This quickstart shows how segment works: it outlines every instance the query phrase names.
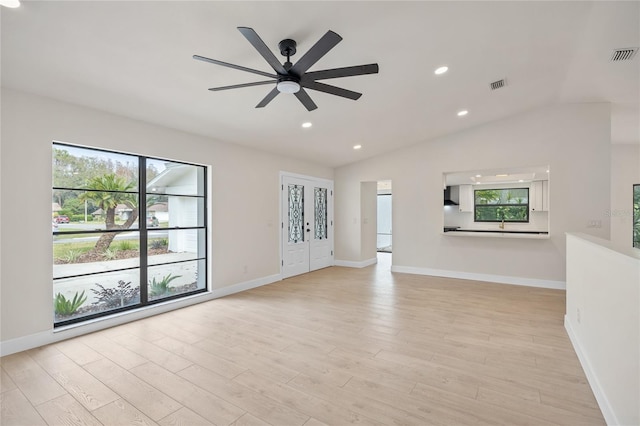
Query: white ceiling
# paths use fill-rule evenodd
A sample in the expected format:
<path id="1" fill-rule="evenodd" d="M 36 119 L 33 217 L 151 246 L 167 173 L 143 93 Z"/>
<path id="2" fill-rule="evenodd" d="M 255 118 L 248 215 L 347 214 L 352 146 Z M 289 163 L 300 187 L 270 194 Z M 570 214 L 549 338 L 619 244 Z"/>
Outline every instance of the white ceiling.
<path id="1" fill-rule="evenodd" d="M 526 182 L 528 183 L 535 180 L 548 180 L 550 171 L 548 164 L 534 167 L 526 167 L 495 169 L 486 169 L 447 173 L 443 176 L 444 186 L 448 186 L 470 184 L 500 184 Z"/>
<path id="2" fill-rule="evenodd" d="M 300 158 L 334 167 L 539 107 L 560 102 L 612 101 L 612 141 L 620 143 L 639 143 L 640 53 L 630 63 L 609 62 L 613 48 L 640 46 L 640 2 L 262 2 L 80 1 L 25 1 L 19 9 L 2 9 L 2 85 L 230 142 Z M 310 70 L 316 70 L 378 62 L 380 74 L 331 80 L 327 83 L 364 93 L 360 100 L 354 101 L 309 90 L 319 108 L 309 113 L 294 96 L 281 94 L 264 109 L 254 108 L 270 89 L 270 85 L 211 93 L 207 88 L 261 80 L 260 76 L 193 60 L 195 54 L 270 72 L 269 66 L 237 30 L 236 26 L 252 26 L 280 59 L 276 44 L 284 37 L 298 41 L 298 54 L 291 59 L 294 63 L 330 28 L 344 39 Z M 508 87 L 491 92 L 488 83 L 506 77 Z M 449 72 L 437 77 L 433 72 L 439 65 L 449 65 Z M 469 109 L 469 114 L 462 118 L 455 116 L 459 109 Z M 305 120 L 314 123 L 310 129 L 300 128 Z M 364 147 L 357 152 L 351 148 L 357 143 Z"/>

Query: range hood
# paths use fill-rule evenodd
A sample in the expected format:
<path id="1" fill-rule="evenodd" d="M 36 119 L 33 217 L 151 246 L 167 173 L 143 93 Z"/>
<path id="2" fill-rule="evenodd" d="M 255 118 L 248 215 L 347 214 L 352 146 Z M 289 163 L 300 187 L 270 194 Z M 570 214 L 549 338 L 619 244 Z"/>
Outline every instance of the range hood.
<path id="1" fill-rule="evenodd" d="M 457 206 L 459 204 L 456 202 L 454 202 L 451 198 L 450 192 L 451 188 L 450 186 L 446 186 L 446 187 L 444 191 L 444 206 L 453 205 Z"/>

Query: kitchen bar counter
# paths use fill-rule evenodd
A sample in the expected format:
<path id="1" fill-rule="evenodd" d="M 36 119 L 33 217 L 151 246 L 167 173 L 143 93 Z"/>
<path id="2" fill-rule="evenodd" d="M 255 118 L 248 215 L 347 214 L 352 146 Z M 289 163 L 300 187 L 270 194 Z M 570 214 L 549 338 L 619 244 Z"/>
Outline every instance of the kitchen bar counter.
<path id="1" fill-rule="evenodd" d="M 539 239 L 548 239 L 550 234 L 546 231 L 536 231 L 514 230 L 500 230 L 478 229 L 468 229 L 452 228 L 444 227 L 443 235 L 459 237 L 480 237 L 503 238 Z"/>

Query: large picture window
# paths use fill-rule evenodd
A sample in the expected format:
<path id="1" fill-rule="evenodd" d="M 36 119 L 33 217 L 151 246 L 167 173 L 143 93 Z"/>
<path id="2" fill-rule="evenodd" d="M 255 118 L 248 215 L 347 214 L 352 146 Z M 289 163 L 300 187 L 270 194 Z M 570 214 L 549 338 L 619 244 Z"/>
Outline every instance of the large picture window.
<path id="1" fill-rule="evenodd" d="M 510 188 L 508 189 L 486 189 L 474 191 L 474 218 L 475 222 L 529 222 L 529 188 Z"/>
<path id="2" fill-rule="evenodd" d="M 640 184 L 633 185 L 633 247 L 640 249 Z"/>
<path id="3" fill-rule="evenodd" d="M 207 286 L 207 257 L 206 170 L 204 166 L 63 144 L 53 143 L 53 186 L 52 201 L 54 326 L 61 326 L 205 291 Z"/>

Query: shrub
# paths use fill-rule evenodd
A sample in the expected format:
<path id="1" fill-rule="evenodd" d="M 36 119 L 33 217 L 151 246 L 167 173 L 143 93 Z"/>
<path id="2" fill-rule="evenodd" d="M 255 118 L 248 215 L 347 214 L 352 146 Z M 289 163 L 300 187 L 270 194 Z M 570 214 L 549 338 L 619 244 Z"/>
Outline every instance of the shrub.
<path id="1" fill-rule="evenodd" d="M 165 238 L 161 239 L 153 239 L 150 245 L 151 249 L 159 249 L 166 248 L 168 245 L 168 240 Z"/>
<path id="2" fill-rule="evenodd" d="M 149 282 L 149 292 L 151 297 L 157 297 L 162 296 L 169 293 L 169 283 L 174 280 L 182 276 L 179 275 L 177 276 L 172 276 L 172 274 L 168 274 L 158 281 L 157 282 L 155 276 Z"/>
<path id="3" fill-rule="evenodd" d="M 56 315 L 66 316 L 71 315 L 77 311 L 77 310 L 87 299 L 86 295 L 84 290 L 79 296 L 77 291 L 72 300 L 65 299 L 65 296 L 60 293 L 57 293 L 54 300 L 54 305 Z"/>
<path id="4" fill-rule="evenodd" d="M 110 260 L 114 260 L 116 259 L 118 254 L 118 250 L 116 249 L 106 249 L 103 255 L 104 255 L 105 259 Z"/>
<path id="5" fill-rule="evenodd" d="M 127 240 L 123 240 L 118 242 L 118 249 L 124 251 L 130 250 L 134 250 L 137 248 L 135 244 L 131 241 Z"/>
<path id="6" fill-rule="evenodd" d="M 95 284 L 100 290 L 90 289 L 99 299 L 95 302 L 92 303 L 96 305 L 104 304 L 106 308 L 113 308 L 122 307 L 139 301 L 140 292 L 139 288 L 131 288 L 131 282 L 126 283 L 122 280 L 119 280 L 116 288 L 106 288 L 100 284 Z"/>
<path id="7" fill-rule="evenodd" d="M 76 263 L 79 257 L 82 253 L 82 252 L 83 251 L 70 249 L 65 254 L 61 256 L 61 259 L 67 263 Z"/>

